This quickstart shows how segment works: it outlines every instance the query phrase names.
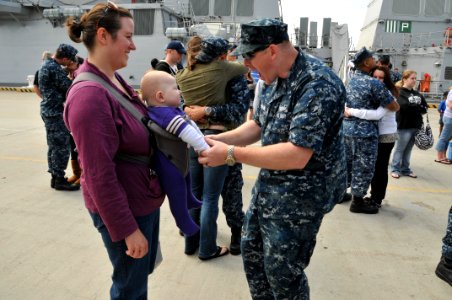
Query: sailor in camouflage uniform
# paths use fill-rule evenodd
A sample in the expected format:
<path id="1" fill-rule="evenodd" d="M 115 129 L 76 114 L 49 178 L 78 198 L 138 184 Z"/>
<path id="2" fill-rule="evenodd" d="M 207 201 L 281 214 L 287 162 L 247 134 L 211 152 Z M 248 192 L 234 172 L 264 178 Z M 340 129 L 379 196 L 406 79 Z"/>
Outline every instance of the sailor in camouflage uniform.
<path id="1" fill-rule="evenodd" d="M 350 212 L 373 214 L 378 213 L 378 206 L 371 199 L 363 198 L 366 194 L 373 177 L 374 169 L 378 151 L 378 125 L 377 121 L 373 121 L 352 117 L 345 118 L 343 124 L 346 144 L 348 183 L 351 187 L 352 201 L 350 208 Z M 347 107 L 351 108 L 366 109 L 376 109 L 380 106 L 384 106 L 390 110 L 394 111 L 398 110 L 399 106 L 385 86 L 378 80 L 368 75 L 371 69 L 375 67 L 375 63 L 372 52 L 363 47 L 355 56 L 353 61 L 356 68 L 355 74 L 351 79 L 347 88 Z"/>
<path id="2" fill-rule="evenodd" d="M 228 167 L 228 173 L 225 179 L 221 195 L 223 200 L 222 209 L 225 215 L 227 224 L 231 229 L 231 235 L 230 252 L 233 256 L 241 253 L 240 242 L 244 216 L 242 190 L 244 183 L 242 173 L 242 163 L 237 163 Z M 227 122 L 230 124 L 228 128 L 232 129 L 237 127 L 244 122 L 246 113 L 248 109 L 248 104 L 251 100 L 252 94 L 247 85 L 247 81 L 244 75 L 235 78 L 230 81 L 227 86 L 227 104 L 218 106 L 211 107 L 209 117 L 213 122 L 218 121 Z"/>
<path id="3" fill-rule="evenodd" d="M 230 254 L 237 255 L 241 253 L 240 245 L 241 237 L 241 232 L 244 218 L 243 207 L 242 188 L 244 184 L 242 174 L 242 164 L 238 163 L 228 167 L 228 173 L 224 181 L 223 188 L 221 194 L 223 201 L 222 210 L 225 215 L 227 224 L 231 229 L 231 233 Z M 208 113 L 207 118 L 212 122 L 228 123 L 228 129 L 236 128 L 244 122 L 249 102 L 253 96 L 248 88 L 246 78 L 242 75 L 233 79 L 228 83 L 226 91 L 227 97 L 227 104 L 205 108 Z M 231 45 L 227 44 L 226 45 L 217 43 L 215 48 L 223 55 L 219 58 L 224 60 Z"/>
<path id="4" fill-rule="evenodd" d="M 253 299 L 309 299 L 309 286 L 304 270 L 308 265 L 315 246 L 317 234 L 324 215 L 331 210 L 344 193 L 346 181 L 346 167 L 342 129 L 342 120 L 346 94 L 341 80 L 327 67 L 316 58 L 297 51 L 289 41 L 286 24 L 274 19 L 263 19 L 242 25 L 240 44 L 233 54 L 242 54 L 245 59 L 245 64 L 259 72 L 266 85 L 263 90 L 260 104 L 255 113 L 254 118 L 236 129 L 207 139 L 212 148 L 204 152 L 198 161 L 208 167 L 236 161 L 262 168 L 254 188 L 250 206 L 245 216 L 242 238 L 242 253 L 245 271 Z M 262 139 L 262 147 L 235 147 L 230 145 L 248 145 Z"/>
<path id="5" fill-rule="evenodd" d="M 233 129 L 243 123 L 248 108 L 248 104 L 252 96 L 247 86 L 246 76 L 242 75 L 234 78 L 229 81 L 226 88 L 227 102 L 226 104 L 208 107 L 203 107 L 189 106 L 184 109 L 188 115 L 198 114 L 212 123 L 216 123 L 227 124 L 227 129 Z M 240 242 L 244 215 L 243 210 L 242 188 L 244 184 L 242 174 L 242 165 L 238 163 L 228 168 L 228 173 L 225 179 L 221 194 L 223 201 L 222 209 L 225 215 L 228 226 L 231 228 L 231 233 L 230 254 L 237 255 L 241 253 Z M 209 37 L 204 40 L 204 50 L 197 57 L 202 61 L 209 62 L 216 58 L 225 59 L 227 52 L 230 46 L 226 39 L 215 37 Z M 193 218 L 198 219 L 197 213 Z"/>
<path id="6" fill-rule="evenodd" d="M 442 255 L 441 259 L 437 267 L 435 272 L 437 276 L 448 283 L 452 286 L 452 206 L 450 207 L 448 218 L 448 222 L 446 234 L 444 238 L 443 237 Z"/>
<path id="7" fill-rule="evenodd" d="M 65 177 L 65 170 L 68 164 L 70 152 L 70 134 L 63 121 L 63 110 L 67 91 L 72 82 L 68 77 L 62 66 L 66 66 L 76 60 L 76 55 L 78 51 L 72 46 L 65 44 L 61 44 L 56 51 L 54 57 L 44 62 L 39 71 L 39 88 L 42 94 L 42 100 L 40 105 L 41 111 L 41 116 L 45 124 L 48 148 L 48 172 L 52 174 L 51 187 L 57 190 L 78 190 L 79 186 L 68 183 Z"/>

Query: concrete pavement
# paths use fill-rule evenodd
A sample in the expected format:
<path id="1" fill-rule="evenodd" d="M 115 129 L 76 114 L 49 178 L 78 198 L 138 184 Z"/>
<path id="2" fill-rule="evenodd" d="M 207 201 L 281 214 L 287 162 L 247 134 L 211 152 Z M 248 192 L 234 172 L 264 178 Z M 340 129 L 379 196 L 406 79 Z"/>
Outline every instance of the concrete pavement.
<path id="1" fill-rule="evenodd" d="M 111 267 L 99 235 L 92 225 L 83 203 L 81 192 L 60 192 L 49 188 L 50 176 L 47 172 L 45 132 L 39 113 L 39 99 L 33 94 L 0 91 L 0 299 L 108 299 L 110 283 Z M 310 282 L 312 299 L 450 299 L 452 288 L 435 276 L 434 270 L 441 254 L 441 240 L 445 233 L 448 211 L 452 203 L 452 166 L 434 163 L 435 150 L 422 151 L 414 148 L 411 165 L 420 178 L 390 179 L 387 197 L 378 215 L 351 214 L 348 210 L 349 203 L 339 205 L 325 217 L 319 234 L 316 248 L 307 271 Z M 240 256 L 228 256 L 204 263 L 195 256 L 183 255 L 183 240 L 180 236 L 165 201 L 161 213 L 161 239 L 164 261 L 149 278 L 149 299 L 206 299 L 227 300 L 250 299 L 249 293 Z M 244 167 L 245 186 L 243 193 L 246 208 L 249 202 L 251 189 L 257 174 L 257 168 Z M 218 245 L 228 245 L 230 234 L 222 213 L 220 211 Z M 436 137 L 438 116 L 436 110 L 430 109 L 429 114 Z"/>

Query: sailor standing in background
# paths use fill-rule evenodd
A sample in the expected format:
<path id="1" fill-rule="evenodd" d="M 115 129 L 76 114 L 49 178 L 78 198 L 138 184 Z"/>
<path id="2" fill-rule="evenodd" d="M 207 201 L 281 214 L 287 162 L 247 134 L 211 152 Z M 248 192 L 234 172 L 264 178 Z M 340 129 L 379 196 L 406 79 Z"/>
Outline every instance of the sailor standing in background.
<path id="1" fill-rule="evenodd" d="M 344 119 L 343 125 L 345 137 L 347 164 L 347 170 L 348 184 L 351 188 L 352 200 L 350 211 L 356 213 L 374 214 L 378 212 L 378 207 L 370 200 L 364 197 L 366 194 L 374 174 L 374 167 L 376 162 L 378 150 L 378 128 L 377 121 L 366 120 L 353 117 L 349 117 Z M 368 75 L 371 69 L 375 67 L 375 62 L 371 52 L 364 47 L 356 53 L 353 60 L 356 70 L 347 87 L 347 100 L 346 105 L 348 108 L 367 109 L 377 109 L 380 105 L 392 111 L 398 110 L 399 106 L 382 82 Z"/>
<path id="2" fill-rule="evenodd" d="M 77 190 L 81 187 L 68 183 L 65 177 L 65 170 L 68 164 L 70 152 L 70 134 L 64 123 L 63 118 L 64 103 L 66 98 L 66 93 L 72 82 L 68 77 L 62 66 L 67 66 L 76 59 L 77 50 L 72 46 L 65 44 L 61 44 L 56 51 L 52 59 L 46 60 L 39 70 L 39 89 L 42 95 L 42 100 L 40 104 L 41 110 L 41 116 L 45 124 L 48 148 L 48 172 L 51 173 L 51 187 L 57 190 Z"/>
<path id="3" fill-rule="evenodd" d="M 179 69 L 179 64 L 181 63 L 183 56 L 186 52 L 184 45 L 179 41 L 171 41 L 167 46 L 165 51 L 166 53 L 165 59 L 160 61 L 155 65 L 154 69 L 159 71 L 163 71 L 175 76 Z"/>

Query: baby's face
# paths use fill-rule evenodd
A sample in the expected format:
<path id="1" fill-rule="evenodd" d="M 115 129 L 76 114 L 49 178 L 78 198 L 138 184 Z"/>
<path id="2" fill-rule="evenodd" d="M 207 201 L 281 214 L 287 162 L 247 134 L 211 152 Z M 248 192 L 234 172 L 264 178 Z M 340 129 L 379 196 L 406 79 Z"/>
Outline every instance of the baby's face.
<path id="1" fill-rule="evenodd" d="M 162 87 L 162 91 L 164 96 L 164 104 L 168 106 L 174 107 L 178 107 L 180 104 L 180 92 L 177 86 L 176 81 L 171 75 L 171 78 L 168 78 L 165 82 Z"/>

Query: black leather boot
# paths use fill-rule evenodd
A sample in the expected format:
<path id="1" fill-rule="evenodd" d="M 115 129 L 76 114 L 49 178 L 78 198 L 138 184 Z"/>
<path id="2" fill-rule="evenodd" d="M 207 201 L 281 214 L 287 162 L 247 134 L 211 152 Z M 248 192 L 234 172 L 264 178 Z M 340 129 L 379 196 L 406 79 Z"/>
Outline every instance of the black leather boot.
<path id="1" fill-rule="evenodd" d="M 352 202 L 350 206 L 350 211 L 354 213 L 374 214 L 378 213 L 378 208 L 373 202 L 370 198 L 364 198 L 360 197 L 352 196 Z"/>
<path id="2" fill-rule="evenodd" d="M 452 286 L 452 259 L 449 259 L 444 256 L 442 256 L 440 261 L 435 271 L 436 275 L 441 279 L 448 283 L 448 284 Z"/>
<path id="3" fill-rule="evenodd" d="M 67 179 L 64 177 L 55 177 L 54 186 L 55 189 L 58 190 L 73 191 L 78 190 L 80 189 L 80 185 L 75 185 L 67 182 Z"/>
<path id="4" fill-rule="evenodd" d="M 231 236 L 230 251 L 231 255 L 240 255 L 241 253 L 241 244 L 240 246 L 241 240 L 241 227 L 232 227 L 231 230 Z"/>
<path id="5" fill-rule="evenodd" d="M 51 188 L 55 188 L 55 175 L 52 174 L 51 177 L 51 183 L 50 184 Z"/>

